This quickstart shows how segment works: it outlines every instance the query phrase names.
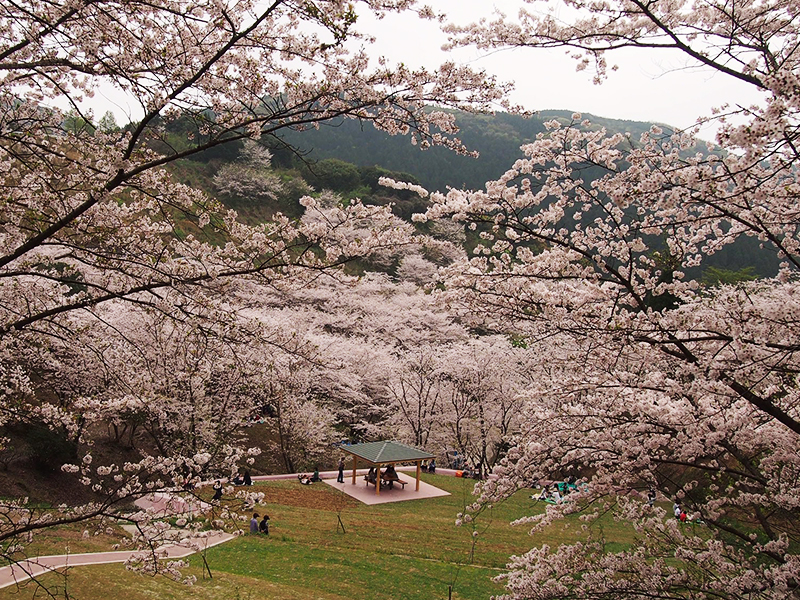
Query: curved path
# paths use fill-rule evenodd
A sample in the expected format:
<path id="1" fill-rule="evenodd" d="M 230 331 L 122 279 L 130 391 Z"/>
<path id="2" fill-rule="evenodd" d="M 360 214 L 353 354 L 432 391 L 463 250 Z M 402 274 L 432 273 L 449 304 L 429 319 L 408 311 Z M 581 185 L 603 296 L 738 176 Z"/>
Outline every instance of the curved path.
<path id="1" fill-rule="evenodd" d="M 92 565 L 125 562 L 141 551 L 122 551 L 46 556 L 28 559 L 0 569 L 0 589 L 17 584 L 51 571 L 59 569 L 84 565 Z M 176 559 L 185 557 L 197 552 L 197 545 L 204 549 L 233 539 L 234 535 L 218 532 L 202 538 L 186 538 L 185 546 L 179 543 L 162 548 L 167 555 L 163 558 Z"/>

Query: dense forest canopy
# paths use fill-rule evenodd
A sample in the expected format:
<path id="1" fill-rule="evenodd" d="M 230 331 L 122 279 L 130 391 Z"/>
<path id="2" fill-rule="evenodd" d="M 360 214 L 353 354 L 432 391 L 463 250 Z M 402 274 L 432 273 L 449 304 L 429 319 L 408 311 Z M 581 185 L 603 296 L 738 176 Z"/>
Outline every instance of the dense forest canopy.
<path id="1" fill-rule="evenodd" d="M 327 123 L 318 129 L 299 132 L 287 132 L 282 138 L 303 153 L 311 160 L 334 158 L 362 166 L 379 165 L 390 170 L 411 173 L 428 189 L 480 189 L 485 182 L 497 177 L 519 156 L 519 148 L 535 139 L 538 134 L 545 131 L 544 122 L 553 118 L 568 120 L 573 112 L 566 111 L 541 111 L 527 117 L 504 112 L 477 115 L 465 113 L 455 113 L 455 121 L 459 129 L 459 137 L 468 149 L 478 152 L 480 157 L 461 156 L 436 147 L 422 151 L 417 147 L 408 144 L 401 138 L 383 133 L 370 126 L 344 120 Z M 652 124 L 596 118 L 588 115 L 597 126 L 605 126 L 612 131 L 626 131 L 636 138 Z"/>
<path id="2" fill-rule="evenodd" d="M 380 176 L 420 184 L 429 189 L 482 189 L 486 182 L 502 175 L 519 156 L 521 146 L 532 142 L 546 129 L 544 123 L 551 119 L 568 124 L 573 113 L 565 111 L 541 111 L 529 117 L 502 112 L 478 115 L 462 112 L 453 113 L 460 130 L 459 137 L 478 156 L 463 156 L 438 147 L 421 150 L 370 126 L 347 120 L 340 120 L 300 132 L 289 131 L 281 139 L 293 149 L 265 140 L 272 153 L 271 167 L 286 172 L 290 172 L 316 190 L 328 189 L 352 198 L 356 197 L 369 204 L 392 204 L 395 214 L 410 221 L 413 214 L 424 212 L 428 205 L 427 200 L 408 190 L 393 190 L 379 184 Z M 687 269 L 687 276 L 711 283 L 733 277 L 770 277 L 777 273 L 779 260 L 776 253 L 754 238 L 742 238 L 706 258 L 702 268 Z M 221 199 L 237 211 L 247 211 L 259 204 L 267 215 L 275 208 L 289 215 L 298 215 L 298 199 L 308 188 L 297 188 L 291 198 L 240 198 L 222 195 Z M 637 140 L 654 124 L 601 118 L 585 114 L 594 130 L 604 128 L 609 134 L 618 133 Z M 211 178 L 216 171 L 238 161 L 241 145 L 230 145 L 213 154 L 205 153 L 197 158 Z M 590 180 L 602 177 L 602 172 L 590 167 L 580 175 Z M 203 186 L 203 179 L 194 178 L 194 184 Z M 590 211 L 585 218 L 590 220 L 598 216 Z M 207 192 L 220 191 L 208 185 Z M 697 151 L 695 146 L 686 153 Z"/>

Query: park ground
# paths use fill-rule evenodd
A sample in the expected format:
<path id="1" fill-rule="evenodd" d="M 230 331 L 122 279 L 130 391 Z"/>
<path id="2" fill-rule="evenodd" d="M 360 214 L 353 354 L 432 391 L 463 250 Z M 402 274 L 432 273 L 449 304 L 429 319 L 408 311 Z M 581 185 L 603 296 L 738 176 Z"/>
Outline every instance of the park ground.
<path id="1" fill-rule="evenodd" d="M 503 592 L 502 585 L 493 579 L 501 574 L 510 556 L 545 543 L 553 545 L 586 537 L 577 518 L 530 537 L 527 526 L 511 527 L 511 520 L 545 511 L 545 505 L 534 501 L 526 489 L 484 514 L 474 525 L 456 527 L 456 515 L 472 502 L 474 481 L 439 475 L 423 474 L 423 481 L 449 492 L 447 496 L 367 506 L 325 483 L 303 486 L 296 480 L 257 482 L 253 489 L 266 495 L 256 512 L 270 514 L 272 526 L 269 537 L 245 535 L 206 551 L 205 558 L 211 571 L 204 570 L 202 556 L 190 557 L 185 574 L 196 576 L 197 582 L 192 586 L 130 572 L 119 564 L 71 568 L 66 579 L 53 573 L 42 580 L 58 593 L 79 600 L 136 600 L 197 598 L 211 600 L 312 599 L 371 600 L 376 598 L 417 600 L 443 598 L 478 600 Z M 73 529 L 49 533 L 37 549 L 43 556 L 70 546 L 70 552 L 87 552 L 87 542 Z M 613 522 L 602 522 L 603 532 L 620 549 L 634 542 L 630 528 Z M 26 600 L 43 596 L 33 583 L 0 590 L 0 600 Z M 114 535 L 90 541 L 98 550 L 114 541 Z"/>

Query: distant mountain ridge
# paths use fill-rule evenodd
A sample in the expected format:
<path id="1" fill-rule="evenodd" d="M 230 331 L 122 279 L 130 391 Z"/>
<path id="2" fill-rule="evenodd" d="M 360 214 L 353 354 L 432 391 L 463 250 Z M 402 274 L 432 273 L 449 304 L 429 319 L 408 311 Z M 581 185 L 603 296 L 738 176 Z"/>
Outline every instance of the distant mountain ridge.
<path id="1" fill-rule="evenodd" d="M 469 149 L 481 153 L 478 159 L 458 155 L 444 148 L 421 149 L 411 144 L 407 136 L 391 136 L 369 125 L 352 120 L 320 125 L 319 129 L 287 132 L 282 138 L 283 144 L 267 142 L 273 153 L 272 166 L 280 175 L 287 190 L 272 201 L 223 196 L 222 200 L 248 222 L 259 222 L 279 211 L 293 218 L 303 214 L 298 199 L 307 184 L 317 190 L 330 189 L 348 198 L 358 197 L 369 204 L 392 204 L 395 214 L 407 220 L 415 213 L 425 212 L 427 201 L 412 192 L 391 190 L 378 185 L 378 178 L 383 175 L 420 184 L 432 191 L 448 188 L 482 190 L 487 181 L 499 179 L 522 155 L 520 146 L 534 141 L 545 129 L 544 122 L 555 119 L 568 123 L 573 121 L 574 112 L 563 110 L 547 110 L 528 118 L 506 113 L 497 113 L 492 115 L 456 113 L 456 122 L 461 129 L 460 138 Z M 736 280 L 753 277 L 768 277 L 776 275 L 779 261 L 775 253 L 763 249 L 756 238 L 742 238 L 736 244 L 724 247 L 706 261 L 706 267 L 716 270 L 710 275 L 692 271 L 686 275 L 692 278 L 706 277 L 710 281 Z M 223 165 L 237 159 L 242 145 L 237 142 L 217 148 L 173 167 L 180 180 L 215 194 L 213 178 Z M 667 133 L 672 128 L 665 124 L 603 118 L 585 113 L 580 117 L 589 121 L 593 127 L 604 127 L 609 134 L 628 133 L 633 141 L 657 124 Z M 176 128 L 173 144 L 177 145 L 186 132 Z M 583 174 L 589 179 L 602 175 L 590 167 Z"/>
<path id="2" fill-rule="evenodd" d="M 389 170 L 413 174 L 428 190 L 443 190 L 447 188 L 482 189 L 486 181 L 497 179 L 521 156 L 520 146 L 534 141 L 537 135 L 545 130 L 544 123 L 555 118 L 569 123 L 574 113 L 566 110 L 546 110 L 528 118 L 508 113 L 482 114 L 456 113 L 456 122 L 460 129 L 459 137 L 468 149 L 479 151 L 479 159 L 458 155 L 444 148 L 421 149 L 411 144 L 406 136 L 392 136 L 353 120 L 321 125 L 319 129 L 287 133 L 283 139 L 312 161 L 334 158 L 363 167 L 378 165 Z M 604 127 L 611 133 L 628 132 L 637 140 L 641 133 L 650 129 L 653 123 L 610 119 L 585 114 L 581 115 L 593 124 Z M 280 150 L 276 150 L 276 162 L 281 160 Z"/>

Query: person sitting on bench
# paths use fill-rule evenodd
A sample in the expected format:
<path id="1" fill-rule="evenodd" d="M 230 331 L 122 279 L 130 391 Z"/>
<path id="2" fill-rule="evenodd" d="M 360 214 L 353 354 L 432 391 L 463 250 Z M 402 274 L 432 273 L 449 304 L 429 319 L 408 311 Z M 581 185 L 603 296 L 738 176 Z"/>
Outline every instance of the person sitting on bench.
<path id="1" fill-rule="evenodd" d="M 394 465 L 388 465 L 381 477 L 382 481 L 388 483 L 389 488 L 392 489 L 394 481 L 400 481 L 395 469 Z"/>
<path id="2" fill-rule="evenodd" d="M 376 482 L 376 472 L 375 467 L 370 467 L 369 471 L 368 472 L 365 477 L 366 482 L 375 484 Z"/>

